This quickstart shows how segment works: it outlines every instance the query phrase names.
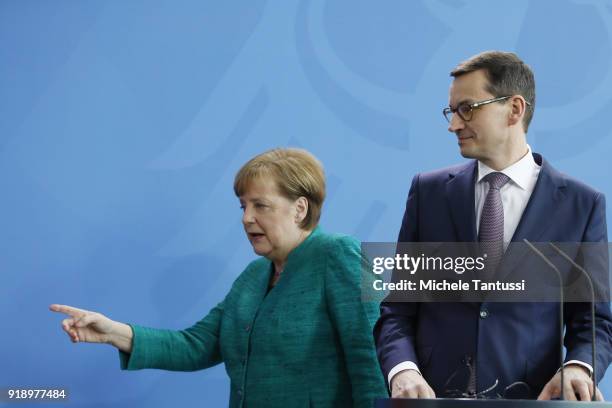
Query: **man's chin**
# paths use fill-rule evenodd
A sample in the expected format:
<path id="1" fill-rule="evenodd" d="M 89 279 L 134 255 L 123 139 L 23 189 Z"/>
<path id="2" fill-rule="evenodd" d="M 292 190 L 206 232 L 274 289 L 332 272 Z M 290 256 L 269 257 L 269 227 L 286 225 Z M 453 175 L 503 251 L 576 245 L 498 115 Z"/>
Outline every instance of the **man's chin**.
<path id="1" fill-rule="evenodd" d="M 462 157 L 472 159 L 476 159 L 477 157 L 472 150 L 464 146 L 460 146 L 460 153 Z"/>

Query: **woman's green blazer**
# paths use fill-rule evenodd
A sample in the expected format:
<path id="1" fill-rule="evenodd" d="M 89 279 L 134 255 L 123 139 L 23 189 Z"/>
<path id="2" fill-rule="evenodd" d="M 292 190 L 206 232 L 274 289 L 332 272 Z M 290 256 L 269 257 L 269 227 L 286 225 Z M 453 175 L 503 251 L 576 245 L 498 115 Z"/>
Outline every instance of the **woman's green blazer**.
<path id="1" fill-rule="evenodd" d="M 134 333 L 132 354 L 120 353 L 122 369 L 158 368 L 167 370 L 188 371 L 203 369 L 223 362 L 231 381 L 229 407 L 372 407 L 374 397 L 386 397 L 387 393 L 375 352 L 372 329 L 378 314 L 378 303 L 361 301 L 362 276 L 370 276 L 362 270 L 359 241 L 348 236 L 325 234 L 317 227 L 305 241 L 290 253 L 280 278 L 274 288 L 267 290 L 273 267 L 271 261 L 261 258 L 251 262 L 234 283 L 224 300 L 192 327 L 178 331 L 153 329 L 131 324 Z"/>

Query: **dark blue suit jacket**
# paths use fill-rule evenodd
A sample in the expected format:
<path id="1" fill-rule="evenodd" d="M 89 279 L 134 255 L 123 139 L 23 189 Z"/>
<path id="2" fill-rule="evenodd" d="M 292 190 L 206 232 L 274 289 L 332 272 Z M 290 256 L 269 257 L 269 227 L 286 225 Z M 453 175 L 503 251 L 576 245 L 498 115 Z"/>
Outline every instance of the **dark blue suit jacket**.
<path id="1" fill-rule="evenodd" d="M 446 396 L 449 377 L 466 365 L 466 359 L 476 360 L 477 390 L 481 391 L 500 381 L 495 391 L 502 393 L 505 387 L 517 381 L 527 382 L 531 388 L 530 396 L 535 398 L 557 370 L 560 362 L 559 303 L 402 303 L 382 302 L 381 315 L 374 330 L 378 356 L 385 378 L 393 367 L 403 361 L 414 361 L 438 397 Z M 607 242 L 607 232 L 604 195 L 557 171 L 537 154 L 533 157 L 542 167 L 534 190 L 511 241 L 521 241 L 525 238 L 533 242 Z M 477 162 L 472 161 L 466 164 L 415 176 L 411 186 L 398 242 L 472 242 L 477 240 L 474 193 Z M 567 349 L 565 360 L 578 360 L 591 363 L 590 305 L 583 303 L 565 303 L 566 334 L 563 342 Z M 598 303 L 597 308 L 597 353 L 596 378 L 601 379 L 612 358 L 612 320 L 609 303 Z"/>

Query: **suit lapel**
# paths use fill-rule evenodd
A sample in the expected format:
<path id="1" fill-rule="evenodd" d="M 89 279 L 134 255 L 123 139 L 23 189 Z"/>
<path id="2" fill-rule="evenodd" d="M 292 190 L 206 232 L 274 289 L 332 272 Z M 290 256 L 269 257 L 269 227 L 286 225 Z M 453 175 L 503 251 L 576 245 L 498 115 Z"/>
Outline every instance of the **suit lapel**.
<path id="1" fill-rule="evenodd" d="M 450 173 L 448 181 L 446 185 L 446 195 L 454 226 L 458 242 L 476 242 L 475 208 L 475 182 L 476 160 L 461 168 L 455 173 Z"/>
<path id="2" fill-rule="evenodd" d="M 477 240 L 475 214 L 475 182 L 477 165 L 477 161 L 473 161 L 458 169 L 458 171 L 449 173 L 449 179 L 446 185 L 447 201 L 451 215 L 455 230 L 457 242 L 474 242 Z M 465 302 L 465 304 L 476 309 L 480 307 L 478 302 Z"/>
<path id="3" fill-rule="evenodd" d="M 517 245 L 510 245 L 499 270 L 499 278 L 502 279 L 522 263 L 527 257 L 527 247 L 522 243 L 524 239 L 534 242 L 547 241 L 545 233 L 558 220 L 555 214 L 559 207 L 559 202 L 563 199 L 565 183 L 560 174 L 555 170 L 538 154 L 534 154 L 535 161 L 541 163 L 541 170 L 533 192 L 530 198 L 511 241 L 521 243 Z"/>

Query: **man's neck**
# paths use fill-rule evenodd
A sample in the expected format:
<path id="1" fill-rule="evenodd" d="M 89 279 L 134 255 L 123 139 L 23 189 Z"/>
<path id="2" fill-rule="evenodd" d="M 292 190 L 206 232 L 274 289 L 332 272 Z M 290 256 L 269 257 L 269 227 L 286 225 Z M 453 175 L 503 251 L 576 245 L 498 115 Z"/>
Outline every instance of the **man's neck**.
<path id="1" fill-rule="evenodd" d="M 526 143 L 521 143 L 520 145 L 515 147 L 512 150 L 511 148 L 509 153 L 505 153 L 480 161 L 484 164 L 496 171 L 500 171 L 512 165 L 522 159 L 529 151 L 529 149 Z"/>

